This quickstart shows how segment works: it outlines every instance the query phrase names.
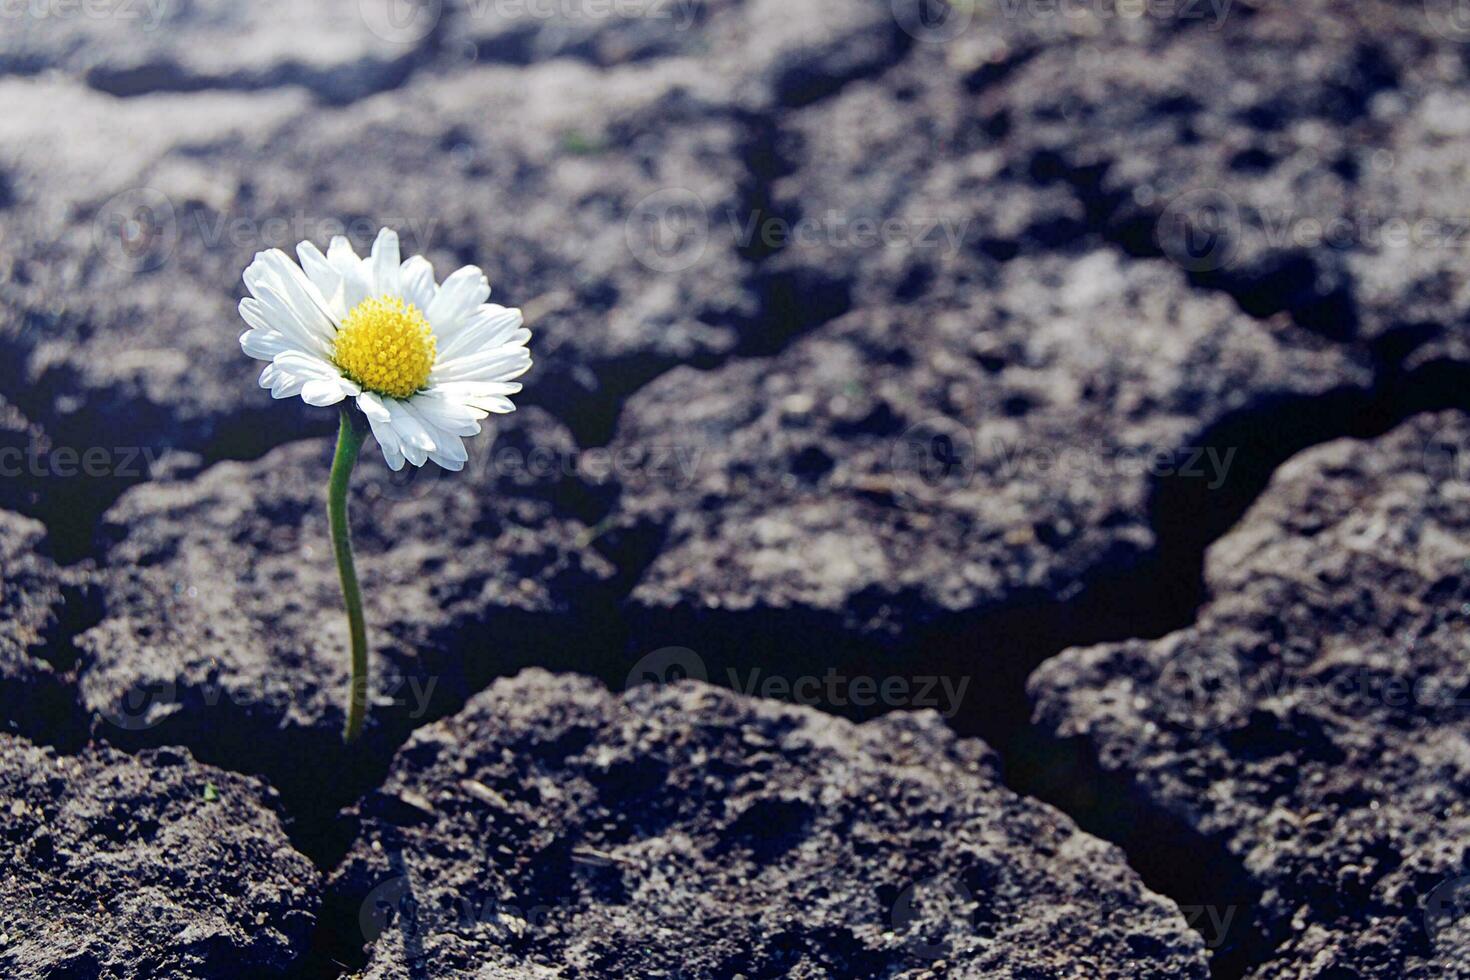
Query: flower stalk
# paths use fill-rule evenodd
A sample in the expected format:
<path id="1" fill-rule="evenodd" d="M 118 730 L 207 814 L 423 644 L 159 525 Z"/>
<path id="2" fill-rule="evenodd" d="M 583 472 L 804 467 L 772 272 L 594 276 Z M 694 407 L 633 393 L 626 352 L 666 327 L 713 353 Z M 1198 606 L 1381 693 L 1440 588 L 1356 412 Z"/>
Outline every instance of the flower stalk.
<path id="1" fill-rule="evenodd" d="M 491 285 L 479 266 L 463 266 L 439 283 L 430 262 L 420 255 L 402 261 L 399 237 L 390 227 L 381 229 L 368 257 L 360 257 L 345 236 L 334 236 L 326 253 L 307 240 L 297 246 L 298 265 L 280 248 L 259 252 L 242 277 L 249 295 L 240 301 L 239 312 L 249 328 L 239 339 L 244 354 L 267 363 L 258 380 L 277 399 L 299 397 L 311 407 L 343 406 L 338 444 L 328 486 L 329 524 L 350 631 L 352 680 L 343 739 L 350 744 L 361 738 L 367 720 L 370 686 L 366 629 L 348 519 L 348 494 L 352 472 L 370 430 L 390 471 L 433 463 L 447 471 L 461 471 L 469 459 L 464 440 L 480 434 L 485 417 L 515 411 L 511 397 L 523 389 L 516 380 L 533 366 L 527 344 L 531 338 L 521 311 L 489 303 Z"/>
<path id="2" fill-rule="evenodd" d="M 360 454 L 367 430 L 352 408 L 343 405 L 337 446 L 329 480 L 328 495 L 329 522 L 334 554 L 336 558 L 349 625 L 351 648 L 351 674 L 348 715 L 344 735 L 345 742 L 352 744 L 359 737 L 365 723 L 369 688 L 366 631 L 361 595 L 352 548 L 348 509 L 348 494 L 351 475 Z"/>

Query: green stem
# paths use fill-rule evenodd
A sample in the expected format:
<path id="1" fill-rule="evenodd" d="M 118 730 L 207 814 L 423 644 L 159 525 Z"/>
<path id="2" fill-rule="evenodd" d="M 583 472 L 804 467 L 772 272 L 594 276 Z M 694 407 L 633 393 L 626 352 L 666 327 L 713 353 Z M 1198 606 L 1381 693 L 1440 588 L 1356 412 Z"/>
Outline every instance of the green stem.
<path id="1" fill-rule="evenodd" d="M 349 624 L 351 641 L 351 680 L 348 718 L 343 739 L 350 744 L 360 736 L 366 718 L 368 694 L 368 662 L 366 633 L 361 594 L 354 561 L 348 516 L 348 492 L 351 474 L 359 456 L 366 434 L 366 428 L 355 416 L 351 407 L 343 407 L 338 442 L 329 482 L 328 501 L 329 520 L 334 553 L 337 561 Z"/>

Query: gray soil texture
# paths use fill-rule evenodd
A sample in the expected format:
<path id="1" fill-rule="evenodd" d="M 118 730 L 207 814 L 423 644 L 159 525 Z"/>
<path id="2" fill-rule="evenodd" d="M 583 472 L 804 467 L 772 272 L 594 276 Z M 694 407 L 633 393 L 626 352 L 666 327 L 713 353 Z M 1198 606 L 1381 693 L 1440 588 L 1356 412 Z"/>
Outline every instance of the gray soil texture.
<path id="1" fill-rule="evenodd" d="M 321 876 L 308 859 L 291 848 L 275 805 L 275 793 L 257 780 L 197 764 L 186 751 L 168 748 L 132 756 L 101 746 L 65 756 L 10 735 L 0 735 L 0 828 L 7 849 L 0 889 L 4 918 L 0 925 L 0 969 L 17 980 L 108 976 L 136 980 L 188 976 L 234 978 L 283 975 L 309 947 L 320 903 Z"/>
<path id="2" fill-rule="evenodd" d="M 1470 23 L 1452 0 L 1041 3 L 1030 0 L 267 0 L 0 4 L 0 976 L 52 980 L 612 977 L 1392 980 L 1470 975 L 1470 278 Z M 269 398 L 239 346 L 242 273 L 257 252 L 345 235 L 363 252 L 386 225 L 437 271 L 481 265 L 499 303 L 525 310 L 535 364 L 513 414 L 488 420 L 464 472 L 390 471 L 370 442 L 350 500 L 372 649 L 371 720 L 360 744 L 343 745 L 349 645 L 324 503 L 337 412 Z"/>

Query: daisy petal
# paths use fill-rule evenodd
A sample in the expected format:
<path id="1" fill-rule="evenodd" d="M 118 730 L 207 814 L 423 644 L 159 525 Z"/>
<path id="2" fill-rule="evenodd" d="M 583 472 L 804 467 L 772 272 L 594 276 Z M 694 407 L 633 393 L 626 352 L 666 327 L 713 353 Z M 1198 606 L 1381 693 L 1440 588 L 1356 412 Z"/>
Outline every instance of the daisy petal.
<path id="1" fill-rule="evenodd" d="M 311 241 L 302 241 L 297 248 L 297 254 L 304 272 L 316 287 L 326 301 L 329 314 L 332 316 L 334 323 L 339 324 L 346 312 L 342 305 L 342 292 L 343 278 L 341 273 L 332 265 L 324 254 Z"/>
<path id="2" fill-rule="evenodd" d="M 452 338 L 461 321 L 472 313 L 488 299 L 491 291 L 488 280 L 478 267 L 466 266 L 451 274 L 440 287 L 433 301 L 425 313 L 437 335 L 446 341 Z"/>
<path id="3" fill-rule="evenodd" d="M 243 333 L 239 338 L 242 349 L 247 356 L 258 360 L 269 361 L 293 348 L 284 336 L 277 332 L 252 329 Z"/>
<path id="4" fill-rule="evenodd" d="M 391 416 L 380 396 L 371 392 L 364 392 L 356 398 L 357 405 L 369 422 L 370 427 L 390 469 L 396 472 L 402 470 L 406 461 L 402 448 L 401 439 L 391 423 Z"/>
<path id="5" fill-rule="evenodd" d="M 516 407 L 510 399 L 498 396 L 487 396 L 476 401 L 477 405 L 494 414 L 509 414 L 516 411 Z"/>
<path id="6" fill-rule="evenodd" d="M 272 362 L 275 367 L 307 379 L 335 379 L 341 377 L 339 370 L 329 361 L 310 353 L 295 350 L 291 350 L 277 356 Z"/>
<path id="7" fill-rule="evenodd" d="M 461 381 L 510 381 L 526 373 L 533 365 L 529 351 L 519 346 L 497 348 L 438 363 L 434 367 L 430 377 L 431 384 Z"/>
<path id="8" fill-rule="evenodd" d="M 257 288 L 258 299 L 254 300 L 256 314 L 267 329 L 280 333 L 297 349 L 324 355 L 329 349 L 328 343 L 317 328 L 311 324 L 309 316 L 303 316 L 296 306 L 279 293 L 274 285 L 259 284 Z M 250 315 L 242 308 L 242 317 Z"/>
<path id="9" fill-rule="evenodd" d="M 530 331 L 521 329 L 523 322 L 523 313 L 518 309 L 510 309 L 492 304 L 484 304 L 462 322 L 462 326 L 447 337 L 441 335 L 439 351 L 442 360 L 493 347 L 518 343 L 524 345 L 531 337 Z"/>
<path id="10" fill-rule="evenodd" d="M 299 394 L 308 379 L 281 369 L 274 362 L 265 368 L 260 375 L 259 386 L 270 390 L 273 398 L 282 399 L 293 397 Z"/>
<path id="11" fill-rule="evenodd" d="M 341 235 L 333 238 L 328 250 L 328 260 L 342 278 L 342 299 L 344 310 L 348 312 L 372 295 L 371 285 L 363 271 L 363 264 L 348 240 Z"/>
<path id="12" fill-rule="evenodd" d="M 400 268 L 400 278 L 404 298 L 415 305 L 421 312 L 426 311 L 434 299 L 437 288 L 431 263 L 421 256 L 414 256 L 404 262 Z"/>
<path id="13" fill-rule="evenodd" d="M 456 472 L 462 471 L 467 461 L 467 453 L 463 460 L 455 456 L 447 456 L 441 453 L 435 452 L 429 454 L 429 459 L 447 471 Z M 462 445 L 461 446 L 461 452 L 463 452 Z"/>
<path id="14" fill-rule="evenodd" d="M 398 403 L 405 414 L 409 415 L 423 427 L 435 447 L 429 450 L 451 458 L 462 456 L 467 459 L 462 442 L 458 436 L 439 427 L 424 411 L 419 399 L 415 397 Z"/>
<path id="15" fill-rule="evenodd" d="M 435 397 L 449 400 L 484 415 L 489 413 L 506 414 L 515 411 L 515 405 L 500 392 L 510 385 L 492 382 L 480 384 L 462 382 L 435 386 L 417 398 Z"/>
<path id="16" fill-rule="evenodd" d="M 263 291 L 273 292 L 284 300 L 290 309 L 313 334 L 329 340 L 336 330 L 328 311 L 325 297 L 303 270 L 280 249 L 271 249 L 257 254 L 254 261 L 245 274 L 246 285 L 257 298 L 264 298 Z"/>
<path id="17" fill-rule="evenodd" d="M 486 414 L 460 401 L 450 400 L 432 393 L 422 393 L 411 398 L 411 403 L 425 421 L 445 433 L 460 436 L 473 436 L 481 431 L 480 420 Z"/>
<path id="18" fill-rule="evenodd" d="M 333 238 L 325 254 L 312 242 L 301 242 L 295 251 L 300 264 L 278 248 L 258 253 L 243 275 L 249 294 L 238 306 L 247 330 L 238 336 L 244 354 L 266 362 L 258 383 L 279 399 L 299 396 L 311 406 L 326 407 L 354 398 L 392 470 L 433 462 L 451 472 L 465 468 L 470 452 L 464 440 L 480 433 L 486 415 L 516 410 L 509 397 L 523 390 L 516 380 L 533 366 L 527 345 L 531 338 L 521 311 L 488 303 L 490 284 L 478 266 L 461 267 L 438 286 L 431 263 L 421 255 L 402 260 L 399 235 L 388 227 L 380 231 L 367 258 L 360 257 L 343 235 Z M 436 342 L 432 366 L 423 357 L 398 390 L 420 390 L 403 400 L 360 387 L 337 362 L 340 331 L 348 316 L 367 299 L 403 300 L 418 310 Z M 372 332 L 397 330 L 404 325 L 391 320 L 362 319 L 360 328 L 370 332 L 366 342 L 377 342 Z M 408 314 L 390 302 L 372 312 L 374 318 Z M 379 387 L 396 388 L 394 383 L 378 379 Z"/>
<path id="19" fill-rule="evenodd" d="M 439 449 L 431 455 L 432 459 L 444 468 L 458 470 L 468 461 L 468 454 L 461 437 L 457 436 L 447 436 L 439 440 Z M 452 466 L 445 464 L 445 460 L 452 461 L 458 465 Z"/>
<path id="20" fill-rule="evenodd" d="M 254 295 L 241 303 L 241 315 L 253 326 L 281 333 L 298 348 L 324 354 L 328 352 L 335 336 L 336 328 L 317 289 L 299 268 L 282 253 L 275 249 L 275 254 L 261 253 L 247 275 L 247 285 Z"/>
<path id="21" fill-rule="evenodd" d="M 397 437 L 399 449 L 410 464 L 417 467 L 425 464 L 429 451 L 437 450 L 437 444 L 420 423 L 404 410 L 401 403 L 391 399 L 385 399 L 384 404 L 390 414 L 390 420 L 387 424 L 394 432 Z"/>
<path id="22" fill-rule="evenodd" d="M 391 470 L 395 472 L 401 471 L 406 464 L 406 458 L 402 450 L 401 441 L 390 423 L 370 422 L 370 426 L 384 456 L 385 461 Z"/>
<path id="23" fill-rule="evenodd" d="M 371 279 L 374 296 L 402 296 L 400 276 L 401 257 L 399 239 L 396 232 L 387 228 L 382 228 L 372 248 L 371 257 Z"/>
<path id="24" fill-rule="evenodd" d="M 315 407 L 326 407 L 340 403 L 346 398 L 358 394 L 360 389 L 354 384 L 342 378 L 323 378 L 310 380 L 302 386 L 302 400 Z"/>
<path id="25" fill-rule="evenodd" d="M 366 391 L 359 395 L 356 401 L 359 408 L 370 421 L 376 421 L 387 423 L 391 417 L 380 396 L 375 393 Z"/>
<path id="26" fill-rule="evenodd" d="M 463 381 L 435 384 L 418 397 L 431 397 L 462 405 L 471 405 L 476 399 L 488 396 L 507 396 L 517 394 L 523 389 L 519 382 L 506 382 L 490 381 L 482 382 Z"/>
<path id="27" fill-rule="evenodd" d="M 348 238 L 339 235 L 332 238 L 329 244 L 328 259 L 339 274 L 345 275 L 348 270 L 356 268 L 360 261 Z"/>
<path id="28" fill-rule="evenodd" d="M 289 350 L 312 352 L 320 349 L 314 341 L 301 339 L 299 332 L 288 332 L 277 329 L 273 325 L 264 305 L 252 297 L 247 297 L 240 302 L 239 311 L 242 318 L 251 329 L 240 337 L 241 346 L 247 355 L 260 360 L 270 360 L 279 354 Z"/>
<path id="29" fill-rule="evenodd" d="M 428 452 L 428 460 L 435 463 L 444 469 L 457 472 L 463 469 L 468 460 L 468 454 L 460 437 L 440 432 L 435 434 L 437 448 Z"/>

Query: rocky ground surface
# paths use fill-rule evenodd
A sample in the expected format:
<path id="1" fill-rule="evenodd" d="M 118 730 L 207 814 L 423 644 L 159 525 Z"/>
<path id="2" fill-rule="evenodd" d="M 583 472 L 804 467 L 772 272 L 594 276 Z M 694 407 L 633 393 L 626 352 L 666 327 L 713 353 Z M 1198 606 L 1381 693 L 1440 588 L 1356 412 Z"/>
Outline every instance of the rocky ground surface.
<path id="1" fill-rule="evenodd" d="M 307 858 L 291 848 L 276 808 L 276 793 L 255 779 L 197 764 L 184 749 L 166 748 L 133 756 L 99 745 L 76 755 L 64 755 L 0 733 L 0 834 L 5 842 L 4 876 L 0 878 L 0 968 L 12 978 L 82 978 L 103 976 L 145 980 L 161 977 L 251 978 L 286 974 L 311 944 L 321 897 L 320 875 Z"/>
<path id="2" fill-rule="evenodd" d="M 424 976 L 474 961 L 492 975 L 658 969 L 683 956 L 694 975 L 917 976 L 944 970 L 961 975 L 1191 976 L 1296 977 L 1453 975 L 1465 952 L 1464 716 L 1455 632 L 1463 611 L 1466 422 L 1442 409 L 1470 408 L 1465 254 L 1470 32 L 1449 0 L 1116 6 L 868 0 L 648 0 L 642 4 L 193 1 L 0 10 L 0 540 L 0 710 L 7 743 L 5 885 L 49 901 L 70 881 L 86 919 L 34 904 L 0 922 L 7 973 L 130 976 L 145 966 L 185 976 Z M 385 223 L 444 272 L 476 262 L 537 332 L 521 412 L 487 429 L 465 474 L 391 477 L 371 453 L 352 501 L 375 646 L 375 722 L 361 752 L 341 750 L 344 636 L 321 499 L 335 413 L 268 399 L 236 344 L 241 271 L 256 251 L 345 232 L 363 249 Z M 1434 701 L 1309 696 L 1342 677 L 1436 692 Z M 33 945 L 50 919 L 72 933 L 129 936 L 116 955 L 84 943 Z M 595 675 L 607 689 L 538 673 L 493 685 L 529 665 Z M 743 692 L 689 686 L 621 693 L 634 683 L 690 677 Z M 799 701 L 823 714 L 773 707 L 746 694 Z M 912 707 L 941 714 L 849 724 Z"/>
<path id="3" fill-rule="evenodd" d="M 8 730 L 70 743 L 79 733 L 73 697 L 67 678 L 72 652 L 69 640 L 78 624 L 76 617 L 85 616 L 84 577 L 60 568 L 44 554 L 42 544 L 46 530 L 38 522 L 0 510 L 0 622 L 0 707 Z"/>
<path id="4" fill-rule="evenodd" d="M 966 303 L 863 307 L 816 330 L 773 359 L 743 359 L 715 371 L 673 370 L 631 398 L 620 422 L 614 454 L 663 445 L 685 448 L 692 477 L 625 482 L 619 516 L 659 527 L 663 545 L 629 598 L 643 640 L 685 619 L 700 637 L 729 634 L 733 646 L 760 631 L 763 654 L 789 644 L 788 618 L 806 618 L 811 634 L 875 636 L 901 643 L 938 630 L 949 634 L 1032 597 L 1066 600 L 1107 572 L 1140 568 L 1160 545 L 1148 513 L 1156 453 L 1168 454 L 1218 488 L 1233 461 L 1203 452 L 1211 432 L 1234 413 L 1367 391 L 1370 373 L 1349 356 L 1285 322 L 1261 323 L 1243 315 L 1226 297 L 1195 291 L 1171 263 L 1126 260 L 1100 249 L 1074 258 L 1016 259 Z"/>
<path id="5" fill-rule="evenodd" d="M 1280 946 L 1258 977 L 1318 976 L 1328 967 L 1341 975 L 1428 977 L 1466 975 L 1466 935 L 1455 911 L 1429 905 L 1447 884 L 1452 904 L 1470 860 L 1470 801 L 1466 800 L 1470 669 L 1463 652 L 1463 633 L 1470 606 L 1469 486 L 1454 457 L 1470 438 L 1470 417 L 1455 413 L 1423 416 L 1376 442 L 1339 441 L 1307 452 L 1279 470 L 1270 488 L 1238 527 L 1211 549 L 1206 573 L 1212 597 L 1191 627 L 1163 638 L 1069 651 L 1046 664 L 1032 678 L 1039 720 L 1063 737 L 1084 739 L 1106 769 L 1123 772 L 1151 805 L 1181 814 L 1201 835 L 1222 839 L 1262 891 L 1257 917 Z"/>
<path id="6" fill-rule="evenodd" d="M 748 699 L 696 683 L 639 686 L 619 699 L 592 681 L 533 671 L 491 687 L 457 716 L 416 733 L 398 755 L 383 786 L 363 803 L 362 834 L 331 885 L 375 940 L 365 977 L 459 976 L 487 964 L 509 976 L 890 976 L 950 962 L 957 977 L 1093 974 L 1162 977 L 1207 976 L 1202 942 L 1171 905 L 1143 889 L 1117 853 L 1040 804 L 1020 799 L 997 782 L 994 757 L 979 742 L 958 740 L 934 713 L 897 715 L 860 726 L 815 711 Z"/>
<path id="7" fill-rule="evenodd" d="M 621 644 L 612 622 L 615 570 L 587 544 L 590 529 L 572 515 L 575 486 L 560 470 L 575 448 L 566 430 L 533 407 L 508 418 L 477 439 L 477 464 L 453 478 L 430 471 L 396 477 L 382 464 L 360 473 L 353 502 L 357 559 L 375 639 L 371 726 L 364 742 L 350 753 L 344 750 L 347 626 L 344 617 L 326 613 L 341 602 L 319 478 L 330 466 L 332 440 L 296 441 L 252 463 L 220 463 L 195 479 L 147 484 L 129 491 L 107 515 L 104 533 L 113 538 L 97 587 L 103 612 L 97 625 L 75 638 L 77 694 L 98 735 L 125 746 L 187 744 L 208 761 L 269 776 L 290 801 L 348 801 L 410 731 L 462 703 L 498 672 L 538 663 L 592 670 L 594 653 L 621 662 Z M 572 623 L 589 634 L 573 651 L 560 635 Z M 557 468 L 535 469 L 538 452 Z"/>

